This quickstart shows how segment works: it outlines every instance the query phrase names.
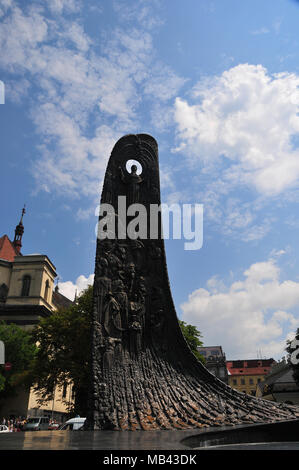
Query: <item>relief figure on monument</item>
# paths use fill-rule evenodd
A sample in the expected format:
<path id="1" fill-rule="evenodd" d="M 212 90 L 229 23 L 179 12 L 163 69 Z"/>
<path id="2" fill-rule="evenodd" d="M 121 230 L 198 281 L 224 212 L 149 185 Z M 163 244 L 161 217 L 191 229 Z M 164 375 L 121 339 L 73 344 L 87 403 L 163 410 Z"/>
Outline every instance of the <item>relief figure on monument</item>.
<path id="1" fill-rule="evenodd" d="M 102 323 L 104 313 L 107 303 L 109 299 L 109 295 L 111 292 L 111 279 L 107 277 L 108 261 L 102 257 L 98 260 L 95 274 L 94 289 L 94 296 L 95 300 L 94 307 L 95 305 L 96 315 L 95 320 L 100 323 Z"/>
<path id="2" fill-rule="evenodd" d="M 113 293 L 114 297 L 118 304 L 120 309 L 120 325 L 119 325 L 122 331 L 127 329 L 128 327 L 128 298 L 124 284 L 124 282 L 120 279 L 113 281 Z"/>
<path id="3" fill-rule="evenodd" d="M 119 166 L 120 176 L 122 181 L 127 187 L 127 206 L 128 206 L 135 203 L 139 203 L 140 201 L 140 186 L 143 181 L 144 181 L 142 177 L 137 174 L 137 166 L 132 164 L 131 169 L 131 173 L 127 172 L 127 174 L 124 174 L 123 169 Z"/>
<path id="4" fill-rule="evenodd" d="M 142 312 L 143 308 L 142 304 L 138 300 L 137 294 L 134 294 L 133 300 L 129 302 L 130 309 L 129 316 L 130 341 L 130 351 L 136 354 L 141 350 L 142 344 L 142 322 L 143 324 L 142 316 Z"/>

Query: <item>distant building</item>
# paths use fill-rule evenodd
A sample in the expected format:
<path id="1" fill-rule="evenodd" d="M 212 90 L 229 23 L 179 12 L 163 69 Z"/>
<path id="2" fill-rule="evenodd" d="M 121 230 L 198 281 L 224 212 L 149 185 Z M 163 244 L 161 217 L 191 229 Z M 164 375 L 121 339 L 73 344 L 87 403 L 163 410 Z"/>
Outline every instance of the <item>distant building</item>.
<path id="1" fill-rule="evenodd" d="M 226 358 L 221 346 L 208 346 L 206 347 L 199 347 L 198 352 L 204 357 L 206 361 L 205 366 L 211 373 L 224 382 L 228 384 L 228 374 L 226 366 Z"/>
<path id="2" fill-rule="evenodd" d="M 22 237 L 24 232 L 23 219 L 25 211 L 23 208 L 21 219 L 15 230 L 14 240 L 12 242 L 7 235 L 0 236 L 0 320 L 8 324 L 15 324 L 26 330 L 30 330 L 39 323 L 40 318 L 49 316 L 60 307 L 67 307 L 73 303 L 68 299 L 59 292 L 58 287 L 54 288 L 54 281 L 57 275 L 55 266 L 46 255 L 38 254 L 23 255 L 21 251 L 22 245 Z M 41 409 L 37 402 L 37 395 L 31 390 L 19 390 L 18 397 L 6 400 L 4 406 L 0 409 L 0 414 L 8 416 L 13 415 L 43 415 L 56 417 L 62 419 L 66 412 L 66 407 L 60 399 L 69 396 L 71 401 L 71 389 L 55 390 L 55 400 L 50 402 Z"/>
<path id="3" fill-rule="evenodd" d="M 226 364 L 228 372 L 228 383 L 231 387 L 236 389 L 244 393 L 251 395 L 256 395 L 256 390 L 257 384 L 259 384 L 269 372 L 272 366 L 275 362 L 275 360 L 271 358 L 272 359 L 257 359 L 239 360 L 227 361 Z"/>
<path id="4" fill-rule="evenodd" d="M 280 362 L 273 364 L 269 372 L 258 385 L 256 395 L 258 397 L 272 401 L 297 405 L 299 405 L 299 387 L 296 383 L 293 377 L 293 372 L 289 363 L 283 358 Z"/>

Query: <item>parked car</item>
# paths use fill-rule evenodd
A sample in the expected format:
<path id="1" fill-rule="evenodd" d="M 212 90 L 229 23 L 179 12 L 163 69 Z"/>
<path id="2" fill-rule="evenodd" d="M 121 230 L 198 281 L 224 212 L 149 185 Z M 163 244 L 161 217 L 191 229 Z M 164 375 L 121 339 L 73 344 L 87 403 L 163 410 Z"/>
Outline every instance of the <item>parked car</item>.
<path id="1" fill-rule="evenodd" d="M 78 430 L 83 427 L 86 418 L 76 417 L 71 419 L 70 419 L 60 426 L 59 430 L 74 430 L 72 431 Z"/>
<path id="2" fill-rule="evenodd" d="M 50 421 L 48 417 L 31 417 L 33 418 L 28 418 L 26 423 L 24 426 L 24 431 L 32 430 L 36 431 L 41 430 L 48 430 L 49 426 L 49 421 Z"/>
<path id="3" fill-rule="evenodd" d="M 0 425 L 0 433 L 5 433 L 10 432 L 8 427 L 5 425 Z"/>

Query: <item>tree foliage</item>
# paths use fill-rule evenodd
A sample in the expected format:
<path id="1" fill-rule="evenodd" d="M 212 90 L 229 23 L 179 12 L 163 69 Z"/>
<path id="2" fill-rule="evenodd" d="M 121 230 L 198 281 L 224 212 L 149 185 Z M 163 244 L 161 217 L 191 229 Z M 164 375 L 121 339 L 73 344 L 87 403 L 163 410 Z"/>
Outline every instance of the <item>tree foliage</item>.
<path id="1" fill-rule="evenodd" d="M 299 342 L 299 328 L 297 328 L 296 334 L 294 340 L 288 340 L 287 343 L 286 351 L 288 352 L 289 356 L 289 362 L 291 366 L 293 372 L 293 376 L 296 383 L 299 387 L 299 361 L 298 363 L 299 355 L 299 347 L 296 342 L 296 346 L 292 345 L 293 341 L 296 340 Z"/>
<path id="2" fill-rule="evenodd" d="M 0 375 L 0 400 L 13 395 L 16 393 L 16 388 L 21 385 L 30 386 L 32 379 L 32 370 L 37 351 L 37 348 L 35 344 L 31 333 L 14 324 L 5 325 L 5 322 L 0 322 L 0 340 L 4 342 L 5 346 L 5 360 L 12 365 L 11 370 L 5 371 L 3 366 Z"/>
<path id="3" fill-rule="evenodd" d="M 203 342 L 201 340 L 202 335 L 200 331 L 194 326 L 188 324 L 181 320 L 179 320 L 179 323 L 183 334 L 190 348 L 193 353 L 197 358 L 199 360 L 204 363 L 205 361 L 204 357 L 199 353 L 198 348 L 202 346 L 203 346 Z"/>
<path id="4" fill-rule="evenodd" d="M 38 392 L 40 404 L 54 397 L 53 393 L 56 386 L 62 387 L 66 384 L 72 384 L 75 397 L 75 402 L 70 411 L 77 413 L 81 415 L 86 415 L 86 398 L 89 369 L 91 317 L 92 309 L 92 286 L 89 286 L 82 294 L 75 303 L 68 308 L 62 309 L 55 312 L 50 316 L 41 320 L 34 332 L 34 336 L 39 346 L 34 368 L 35 390 Z"/>

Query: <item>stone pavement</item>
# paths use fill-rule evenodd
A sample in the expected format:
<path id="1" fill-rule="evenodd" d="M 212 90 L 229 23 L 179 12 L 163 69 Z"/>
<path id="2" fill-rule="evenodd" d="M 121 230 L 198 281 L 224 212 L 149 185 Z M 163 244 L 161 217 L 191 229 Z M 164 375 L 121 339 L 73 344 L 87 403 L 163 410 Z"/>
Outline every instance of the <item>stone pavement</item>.
<path id="1" fill-rule="evenodd" d="M 48 431 L 9 433 L 0 434 L 0 451 L 5 450 L 103 450 L 108 451 L 131 450 L 135 451 L 146 450 L 184 451 L 225 449 L 229 450 L 278 449 L 299 450 L 299 419 L 289 422 L 251 425 L 247 426 L 241 425 L 232 427 L 228 426 L 188 430 L 128 431 Z"/>

